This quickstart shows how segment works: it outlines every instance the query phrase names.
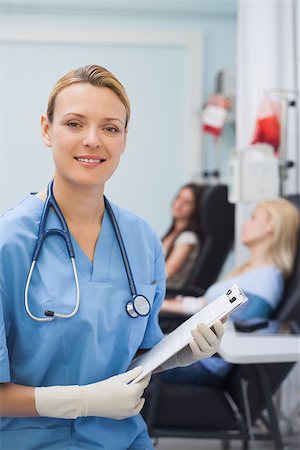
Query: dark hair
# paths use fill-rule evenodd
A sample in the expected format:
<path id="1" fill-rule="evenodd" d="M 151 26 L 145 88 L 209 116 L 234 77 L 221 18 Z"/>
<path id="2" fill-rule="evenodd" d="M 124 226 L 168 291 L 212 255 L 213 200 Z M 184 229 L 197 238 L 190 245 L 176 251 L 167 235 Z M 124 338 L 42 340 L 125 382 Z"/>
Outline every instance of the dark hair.
<path id="1" fill-rule="evenodd" d="M 194 183 L 189 183 L 182 186 L 177 193 L 173 201 L 174 202 L 179 193 L 184 189 L 190 189 L 194 195 L 195 203 L 195 209 L 193 213 L 190 218 L 189 222 L 186 227 L 178 233 L 178 234 L 184 231 L 193 231 L 197 236 L 200 244 L 204 237 L 203 232 L 202 221 L 200 216 L 200 212 L 202 201 L 203 195 L 206 190 L 207 186 Z M 171 224 L 167 231 L 162 238 L 162 241 L 174 230 L 175 226 L 175 219 L 173 219 Z M 177 237 L 177 234 L 173 240 L 165 256 L 166 261 L 173 248 L 174 243 Z"/>

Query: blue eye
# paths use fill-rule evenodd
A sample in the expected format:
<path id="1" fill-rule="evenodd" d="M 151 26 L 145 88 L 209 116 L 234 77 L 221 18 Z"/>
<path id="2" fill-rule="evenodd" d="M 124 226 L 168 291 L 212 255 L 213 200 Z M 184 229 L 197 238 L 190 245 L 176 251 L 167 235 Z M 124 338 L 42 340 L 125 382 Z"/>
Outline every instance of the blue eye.
<path id="1" fill-rule="evenodd" d="M 110 133 L 117 133 L 118 131 L 118 129 L 114 127 L 107 127 L 105 128 L 104 129 L 104 130 L 109 132 Z"/>
<path id="2" fill-rule="evenodd" d="M 71 128 L 76 128 L 80 127 L 80 124 L 76 122 L 71 122 L 67 123 L 67 126 Z"/>

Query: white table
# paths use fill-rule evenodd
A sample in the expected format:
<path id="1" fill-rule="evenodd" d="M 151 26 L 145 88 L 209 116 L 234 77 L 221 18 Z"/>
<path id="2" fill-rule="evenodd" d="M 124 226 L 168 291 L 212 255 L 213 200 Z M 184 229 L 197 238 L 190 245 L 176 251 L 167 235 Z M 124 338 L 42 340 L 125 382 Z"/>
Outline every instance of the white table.
<path id="1" fill-rule="evenodd" d="M 236 332 L 232 324 L 228 322 L 227 328 L 221 342 L 219 353 L 222 358 L 228 362 L 239 364 L 271 363 L 300 362 L 300 335 L 282 334 L 267 334 L 245 333 Z M 279 399 L 277 409 L 281 408 Z M 292 423 L 292 419 L 290 419 L 290 426 Z M 294 395 L 298 395 L 297 391 Z"/>
<path id="2" fill-rule="evenodd" d="M 244 333 L 239 333 L 234 330 L 233 325 L 229 323 L 221 342 L 219 353 L 222 358 L 228 362 L 239 364 L 264 363 L 287 362 L 300 362 L 300 335 L 282 334 L 266 334 Z"/>

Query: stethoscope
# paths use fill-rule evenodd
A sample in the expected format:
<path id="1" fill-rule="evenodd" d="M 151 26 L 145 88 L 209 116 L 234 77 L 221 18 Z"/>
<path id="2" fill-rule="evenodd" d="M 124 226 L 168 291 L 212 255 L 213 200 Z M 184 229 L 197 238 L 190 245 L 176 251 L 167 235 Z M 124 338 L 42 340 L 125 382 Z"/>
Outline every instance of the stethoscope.
<path id="1" fill-rule="evenodd" d="M 78 311 L 80 303 L 80 291 L 77 270 L 75 262 L 75 255 L 67 223 L 57 203 L 53 193 L 53 181 L 52 179 L 47 188 L 47 197 L 42 212 L 38 235 L 26 284 L 24 297 L 26 310 L 29 316 L 33 319 L 41 322 L 54 320 L 56 317 L 65 319 L 72 318 Z M 44 240 L 51 235 L 56 235 L 60 236 L 64 239 L 72 265 L 76 288 L 76 301 L 75 306 L 72 312 L 68 314 L 61 314 L 48 309 L 44 313 L 45 317 L 36 317 L 30 310 L 28 300 L 28 293 L 30 284 L 34 269 L 41 251 Z M 109 202 L 104 195 L 104 200 L 105 208 L 108 213 L 113 226 L 121 253 L 127 277 L 132 298 L 126 303 L 126 310 L 129 316 L 133 318 L 140 316 L 147 316 L 150 312 L 150 304 L 147 298 L 143 295 L 137 294 L 136 288 L 128 258 L 120 230 L 115 215 Z M 50 208 L 52 208 L 61 223 L 62 229 L 53 228 L 45 230 L 46 224 Z"/>

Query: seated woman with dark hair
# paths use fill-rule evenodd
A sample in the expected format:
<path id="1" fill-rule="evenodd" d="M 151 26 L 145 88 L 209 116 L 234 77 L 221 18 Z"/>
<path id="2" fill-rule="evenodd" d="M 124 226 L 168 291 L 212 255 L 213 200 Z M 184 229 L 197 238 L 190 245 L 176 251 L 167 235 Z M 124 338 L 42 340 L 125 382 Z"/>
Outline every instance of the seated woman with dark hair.
<path id="1" fill-rule="evenodd" d="M 233 283 L 237 283 L 247 296 L 249 300 L 230 315 L 230 320 L 247 320 L 253 318 L 269 318 L 281 299 L 285 280 L 289 277 L 292 271 L 296 249 L 299 214 L 296 208 L 289 201 L 282 199 L 261 202 L 256 208 L 250 219 L 245 222 L 242 231 L 242 241 L 250 251 L 250 257 L 249 261 L 228 274 L 226 278 L 212 285 L 206 292 L 204 297 L 195 298 L 191 297 L 178 297 L 164 301 L 161 311 L 190 315 L 195 313 L 208 303 L 224 293 Z M 206 360 L 200 361 L 191 366 L 172 370 L 163 374 L 163 379 L 168 382 L 181 383 L 190 383 L 213 386 L 220 385 L 231 370 L 232 364 L 228 363 L 219 357 L 215 356 Z"/>
<path id="2" fill-rule="evenodd" d="M 199 211 L 202 197 L 206 187 L 195 183 L 190 183 L 182 187 L 177 194 L 172 205 L 172 222 L 170 227 L 162 239 L 162 241 L 165 257 L 166 267 L 167 289 L 181 289 L 189 279 L 194 268 L 197 257 L 201 248 L 202 234 L 202 230 Z"/>

